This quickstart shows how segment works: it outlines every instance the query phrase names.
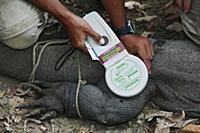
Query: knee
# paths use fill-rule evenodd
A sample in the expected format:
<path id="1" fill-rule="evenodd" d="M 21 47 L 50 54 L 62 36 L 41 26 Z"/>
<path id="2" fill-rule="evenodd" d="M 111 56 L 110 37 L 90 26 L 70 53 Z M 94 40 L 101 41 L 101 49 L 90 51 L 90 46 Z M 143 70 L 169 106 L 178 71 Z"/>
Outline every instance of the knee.
<path id="1" fill-rule="evenodd" d="M 10 0 L 7 0 L 0 5 L 0 13 L 1 11 L 0 20 L 0 41 L 4 43 L 6 45 L 12 48 L 19 49 L 23 49 L 28 47 L 34 44 L 37 40 L 40 34 L 44 27 L 44 23 L 43 19 L 44 19 L 40 11 L 33 7 L 28 3 L 24 1 L 18 0 L 14 1 Z"/>

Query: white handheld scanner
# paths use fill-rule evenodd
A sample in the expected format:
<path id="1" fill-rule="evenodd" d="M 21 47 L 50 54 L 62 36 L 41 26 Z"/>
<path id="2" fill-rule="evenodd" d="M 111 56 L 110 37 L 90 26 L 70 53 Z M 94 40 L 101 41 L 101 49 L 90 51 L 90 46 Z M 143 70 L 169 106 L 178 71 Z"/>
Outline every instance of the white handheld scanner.
<path id="1" fill-rule="evenodd" d="M 142 60 L 135 56 L 129 54 L 124 46 L 117 37 L 111 29 L 101 17 L 100 15 L 95 12 L 92 12 L 84 16 L 84 18 L 93 29 L 102 36 L 103 40 L 100 40 L 102 44 L 95 42 L 89 35 L 86 39 L 85 43 L 91 56 L 93 60 L 97 60 L 101 62 L 101 63 L 105 68 L 106 72 L 105 75 L 106 81 L 108 86 L 112 92 L 119 96 L 126 97 L 131 97 L 136 95 L 140 93 L 145 87 L 147 83 L 148 79 L 148 72 L 146 67 Z"/>

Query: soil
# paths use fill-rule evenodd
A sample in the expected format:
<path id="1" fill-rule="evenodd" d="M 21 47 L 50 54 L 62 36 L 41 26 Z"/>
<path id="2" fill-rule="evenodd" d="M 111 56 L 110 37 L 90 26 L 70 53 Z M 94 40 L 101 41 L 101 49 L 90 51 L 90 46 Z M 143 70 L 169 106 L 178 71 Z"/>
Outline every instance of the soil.
<path id="1" fill-rule="evenodd" d="M 85 120 L 81 120 L 69 119 L 62 116 L 58 118 L 49 121 L 41 122 L 35 119 L 31 119 L 23 118 L 21 114 L 16 114 L 13 111 L 13 107 L 19 104 L 24 102 L 24 99 L 28 99 L 27 98 L 15 96 L 12 92 L 15 88 L 14 86 L 20 82 L 13 79 L 4 76 L 0 76 L 0 132 L 7 132 L 20 133 L 24 132 L 33 133 L 47 132 L 56 133 L 94 133 L 92 132 L 99 133 L 149 133 L 154 132 L 155 124 L 154 122 L 149 123 L 139 117 L 135 119 L 124 124 L 110 127 L 105 126 L 97 124 L 97 123 Z M 165 16 L 159 13 L 160 8 L 164 6 L 169 0 L 140 0 L 139 2 L 143 3 L 148 5 L 148 8 L 144 9 L 143 13 L 140 11 L 135 9 L 127 10 L 128 17 L 129 19 L 135 21 L 136 28 L 136 33 L 140 35 L 145 32 L 150 32 L 154 33 L 148 36 L 149 37 L 164 39 L 185 39 L 187 38 L 183 32 L 170 31 L 166 29 L 167 26 L 176 22 L 180 22 L 180 20 L 178 19 L 168 21 Z M 148 15 L 155 15 L 158 17 L 150 21 L 142 21 L 138 22 L 134 20 L 139 17 L 144 17 L 144 11 Z M 81 15 L 87 12 L 83 9 L 76 9 L 80 6 L 75 1 L 71 1 L 73 2 L 72 10 L 78 10 Z M 104 12 L 101 13 L 105 15 L 105 18 L 108 22 L 109 20 Z M 66 4 L 71 4 L 70 2 Z M 176 132 L 175 130 L 172 132 Z"/>

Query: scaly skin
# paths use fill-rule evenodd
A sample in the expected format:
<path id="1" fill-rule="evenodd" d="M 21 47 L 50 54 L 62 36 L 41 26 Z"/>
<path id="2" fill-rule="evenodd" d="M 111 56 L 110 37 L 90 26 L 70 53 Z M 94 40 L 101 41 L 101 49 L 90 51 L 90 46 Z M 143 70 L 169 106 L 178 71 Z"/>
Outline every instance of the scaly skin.
<path id="1" fill-rule="evenodd" d="M 132 119 L 138 115 L 142 110 L 145 105 L 149 99 L 156 94 L 156 88 L 152 83 L 149 83 L 147 88 L 139 95 L 129 99 L 116 96 L 113 95 L 107 87 L 105 81 L 100 88 L 93 85 L 81 85 L 80 90 L 78 97 L 78 102 L 80 113 L 83 118 L 98 122 L 99 123 L 109 125 L 113 125 L 123 123 L 128 121 Z M 21 85 L 23 89 L 38 87 L 42 88 L 42 92 L 39 92 L 40 97 L 37 99 L 29 103 L 23 104 L 17 107 L 23 109 L 33 109 L 24 116 L 28 117 L 40 116 L 40 120 L 44 120 L 55 117 L 58 115 L 65 114 L 67 117 L 76 118 L 78 117 L 75 104 L 76 100 L 76 91 L 77 83 L 71 82 L 61 82 L 53 83 L 41 81 L 35 81 L 33 85 L 29 83 L 23 84 Z M 102 89 L 103 90 L 107 92 L 108 93 L 103 93 Z M 108 94 L 109 93 L 113 96 L 109 96 Z"/>

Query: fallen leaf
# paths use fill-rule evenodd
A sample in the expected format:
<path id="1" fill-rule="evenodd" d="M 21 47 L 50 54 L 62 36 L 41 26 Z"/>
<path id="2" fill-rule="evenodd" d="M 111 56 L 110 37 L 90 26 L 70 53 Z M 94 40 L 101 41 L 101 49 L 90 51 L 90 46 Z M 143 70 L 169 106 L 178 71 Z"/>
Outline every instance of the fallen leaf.
<path id="1" fill-rule="evenodd" d="M 173 24 L 169 25 L 168 25 L 166 29 L 170 31 L 174 31 L 177 32 L 183 31 L 183 29 L 182 24 L 178 22 L 174 22 Z"/>
<path id="2" fill-rule="evenodd" d="M 144 31 L 141 35 L 141 36 L 146 37 L 148 37 L 155 34 L 156 33 L 152 32 Z"/>
<path id="3" fill-rule="evenodd" d="M 42 132 L 46 132 L 48 129 L 42 125 L 40 125 L 39 128 Z"/>
<path id="4" fill-rule="evenodd" d="M 7 116 L 6 119 L 8 124 L 11 125 L 13 123 L 12 118 L 11 116 Z"/>
<path id="5" fill-rule="evenodd" d="M 79 131 L 76 133 L 87 133 L 89 130 L 89 128 L 87 128 L 81 127 Z"/>
<path id="6" fill-rule="evenodd" d="M 7 132 L 13 132 L 13 129 L 11 127 L 7 127 L 5 128 Z"/>
<path id="7" fill-rule="evenodd" d="M 154 133 L 170 133 L 170 129 L 169 125 L 166 125 L 166 121 L 163 119 L 157 118 L 156 128 Z"/>
<path id="8" fill-rule="evenodd" d="M 148 16 L 135 18 L 136 23 L 137 22 L 141 22 L 144 21 L 149 22 L 156 18 L 158 16 L 154 15 L 151 15 L 153 16 Z"/>
<path id="9" fill-rule="evenodd" d="M 181 133 L 200 133 L 200 125 L 190 124 L 186 126 L 181 130 Z"/>
<path id="10" fill-rule="evenodd" d="M 193 119 L 185 120 L 185 113 L 183 110 L 181 114 L 173 113 L 174 112 L 158 111 L 150 111 L 152 112 L 147 112 L 145 115 L 145 120 L 150 121 L 152 121 L 154 117 L 155 119 L 156 117 L 156 126 L 155 133 L 168 133 L 170 132 L 170 128 L 177 128 L 181 129 L 186 124 L 196 121 L 198 119 Z"/>
<path id="11" fill-rule="evenodd" d="M 5 96 L 6 92 L 6 90 L 0 90 L 0 98 L 3 98 Z"/>
<path id="12" fill-rule="evenodd" d="M 141 125 L 144 123 L 145 119 L 144 113 L 139 113 L 141 114 L 137 116 L 137 121 L 135 122 Z"/>
<path id="13" fill-rule="evenodd" d="M 178 128 L 180 128 L 178 129 L 182 128 L 191 123 L 198 121 L 200 119 L 190 119 L 186 120 L 177 122 L 175 126 L 173 127 Z"/>
<path id="14" fill-rule="evenodd" d="M 145 118 L 147 121 L 151 121 L 154 117 L 161 117 L 168 118 L 172 117 L 173 113 L 173 112 L 159 111 L 155 112 L 150 112 L 146 114 L 145 113 Z"/>
<path id="15" fill-rule="evenodd" d="M 3 98 L 5 95 L 7 91 L 8 86 L 7 85 L 2 83 L 1 81 L 0 84 L 0 98 Z"/>
<path id="16" fill-rule="evenodd" d="M 16 124 L 17 123 L 21 122 L 22 118 L 22 116 L 17 115 L 13 117 L 13 120 Z"/>
<path id="17" fill-rule="evenodd" d="M 10 98 L 9 104 L 11 107 L 15 107 L 23 103 L 24 103 L 24 98 L 16 97 L 18 96 L 13 96 L 11 100 Z"/>
<path id="18" fill-rule="evenodd" d="M 7 122 L 3 122 L 4 126 L 9 127 L 11 125 Z"/>
<path id="19" fill-rule="evenodd" d="M 124 6 L 128 9 L 130 10 L 136 8 L 142 10 L 143 10 L 149 6 L 145 4 L 141 4 L 140 2 L 132 1 L 127 1 L 129 2 L 125 2 Z"/>

